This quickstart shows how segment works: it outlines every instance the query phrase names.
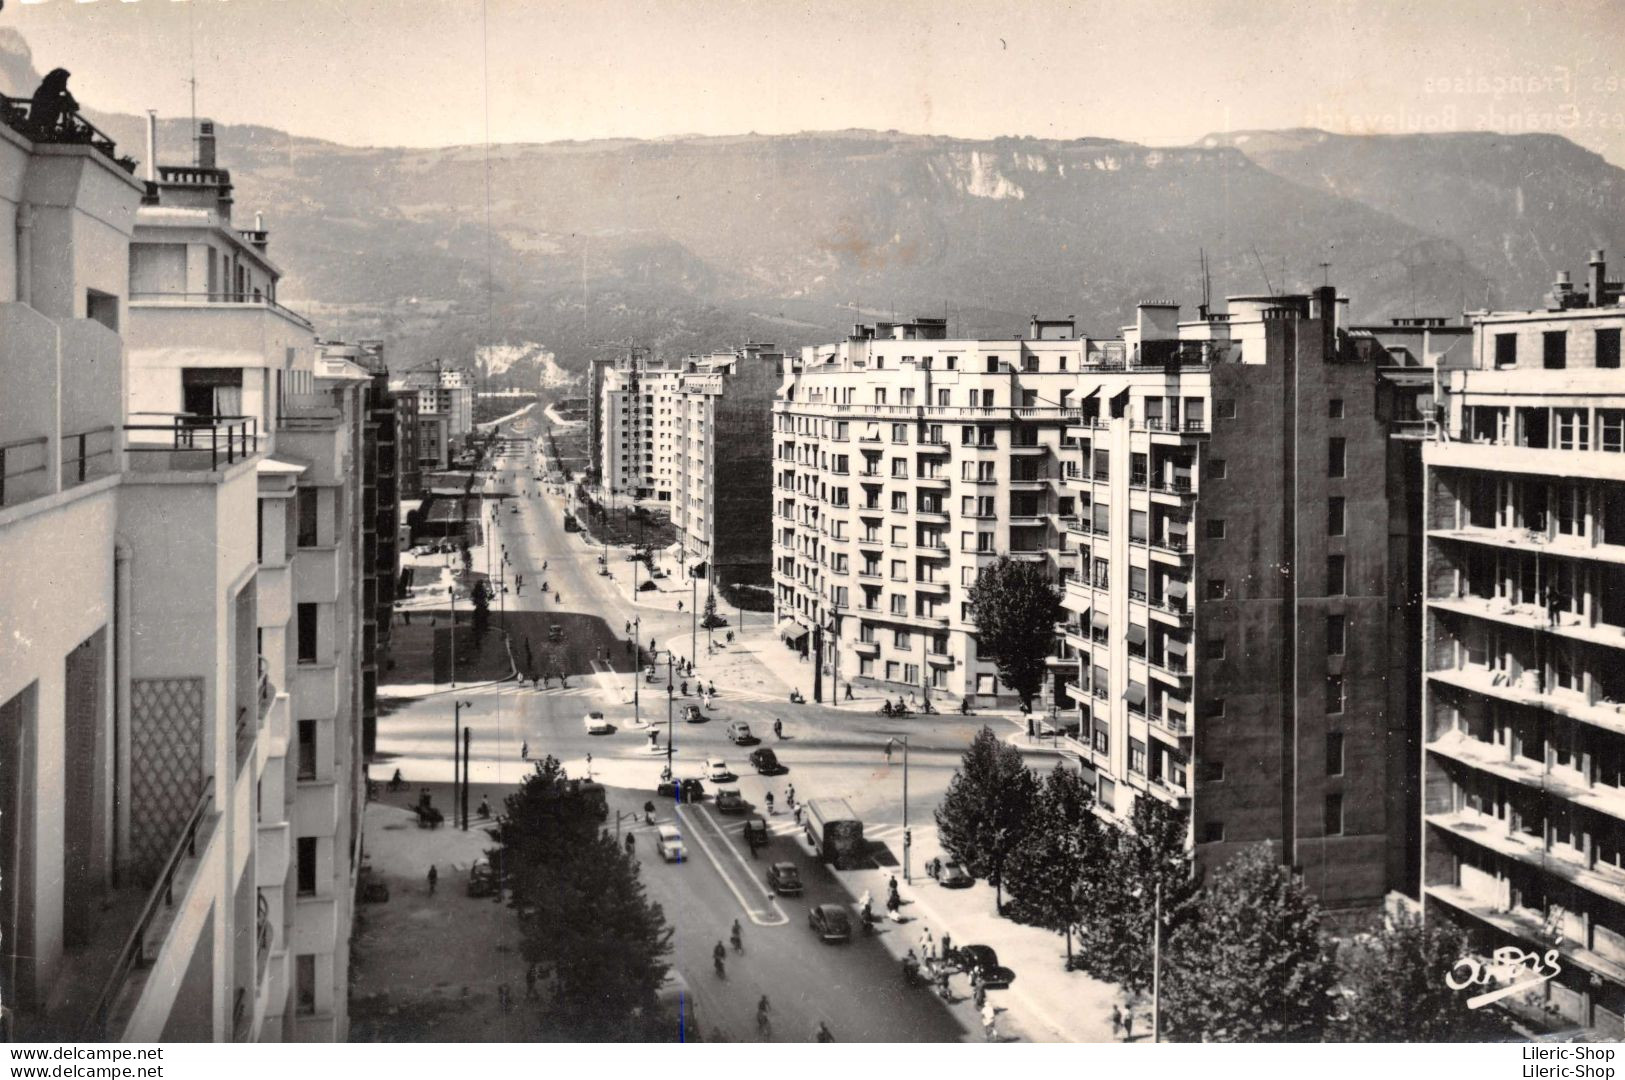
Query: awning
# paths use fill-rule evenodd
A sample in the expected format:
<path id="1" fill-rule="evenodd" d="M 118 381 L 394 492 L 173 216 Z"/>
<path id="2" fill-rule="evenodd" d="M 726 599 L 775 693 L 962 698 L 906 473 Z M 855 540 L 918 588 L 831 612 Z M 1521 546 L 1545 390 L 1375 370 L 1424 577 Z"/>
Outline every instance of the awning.
<path id="1" fill-rule="evenodd" d="M 1101 384 L 1096 384 L 1087 392 L 1080 395 L 1075 399 L 1079 404 L 1092 398 L 1099 393 L 1102 388 Z"/>
<path id="2" fill-rule="evenodd" d="M 1097 611 L 1093 611 L 1091 621 L 1093 626 L 1098 629 L 1104 630 L 1109 629 L 1110 621 L 1108 616 L 1105 612 Z"/>
<path id="3" fill-rule="evenodd" d="M 809 629 L 791 619 L 783 619 L 778 624 L 778 633 L 785 641 L 794 641 L 809 634 Z"/>
<path id="4" fill-rule="evenodd" d="M 1128 630 L 1127 637 L 1128 643 L 1132 645 L 1145 645 L 1147 638 L 1147 633 L 1145 627 L 1135 624 L 1131 624 Z"/>
<path id="5" fill-rule="evenodd" d="M 1168 581 L 1166 585 L 1166 592 L 1169 597 L 1179 599 L 1185 598 L 1187 594 L 1187 588 L 1186 583 L 1182 580 L 1174 579 Z"/>
<path id="6" fill-rule="evenodd" d="M 667 548 L 662 550 L 664 554 L 673 557 L 679 557 L 684 550 L 684 546 L 680 541 L 671 545 Z"/>
<path id="7" fill-rule="evenodd" d="M 1123 696 L 1131 705 L 1143 705 L 1146 698 L 1146 688 L 1138 682 L 1130 681 L 1129 685 Z"/>
<path id="8" fill-rule="evenodd" d="M 1166 640 L 1165 645 L 1166 650 L 1171 654 L 1183 656 L 1187 654 L 1187 646 L 1184 641 L 1170 637 Z"/>

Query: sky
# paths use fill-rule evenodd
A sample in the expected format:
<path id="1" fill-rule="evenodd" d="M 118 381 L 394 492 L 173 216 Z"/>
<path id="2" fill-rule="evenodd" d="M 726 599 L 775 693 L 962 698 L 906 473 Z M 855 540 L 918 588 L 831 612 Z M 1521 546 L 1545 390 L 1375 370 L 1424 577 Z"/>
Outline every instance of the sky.
<path id="1" fill-rule="evenodd" d="M 1199 0 L 1150 3 L 1047 0 L 667 0 L 658 4 L 585 0 L 1 0 L 0 23 L 23 34 L 39 68 L 68 67 L 78 99 L 102 110 L 187 115 L 195 69 L 198 114 L 226 123 L 258 123 L 347 144 L 415 146 L 866 128 L 958 136 L 1111 137 L 1163 146 L 1191 142 L 1210 132 L 1309 126 L 1348 133 L 1478 130 L 1555 132 L 1625 165 L 1625 0 L 1368 0 Z"/>

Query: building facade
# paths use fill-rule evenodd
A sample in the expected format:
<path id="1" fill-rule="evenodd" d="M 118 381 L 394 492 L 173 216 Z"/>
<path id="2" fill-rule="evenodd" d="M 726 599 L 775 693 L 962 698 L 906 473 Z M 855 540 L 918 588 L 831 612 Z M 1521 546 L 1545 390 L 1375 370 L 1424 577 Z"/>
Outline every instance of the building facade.
<path id="1" fill-rule="evenodd" d="M 423 415 L 435 414 L 444 417 L 448 447 L 452 441 L 459 445 L 473 430 L 472 406 L 473 402 L 473 389 L 468 375 L 462 370 L 445 367 L 437 360 L 433 368 L 410 371 L 395 383 L 396 388 L 418 390 L 418 411 Z"/>
<path id="2" fill-rule="evenodd" d="M 593 369 L 601 381 L 598 426 L 594 430 L 600 456 L 595 459 L 603 489 L 608 495 L 668 502 L 672 499 L 675 475 L 676 400 L 681 369 L 664 361 L 653 361 L 638 353 Z"/>
<path id="3" fill-rule="evenodd" d="M 1595 252 L 1584 292 L 1561 277 L 1544 309 L 1476 314 L 1470 367 L 1446 372 L 1442 424 L 1423 445 L 1426 524 L 1422 792 L 1423 895 L 1427 910 L 1468 927 L 1486 952 L 1503 945 L 1559 954 L 1559 973 L 1533 992 L 1534 1003 L 1614 1040 L 1625 1036 L 1625 668 L 1625 381 L 1619 366 L 1625 314 L 1619 283 L 1606 281 L 1603 252 Z"/>

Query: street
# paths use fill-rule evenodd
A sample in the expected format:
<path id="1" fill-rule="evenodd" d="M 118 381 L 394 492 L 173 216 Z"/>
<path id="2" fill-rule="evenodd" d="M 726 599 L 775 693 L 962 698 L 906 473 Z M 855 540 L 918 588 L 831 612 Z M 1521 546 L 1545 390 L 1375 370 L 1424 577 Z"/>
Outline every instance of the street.
<path id="1" fill-rule="evenodd" d="M 968 1001 L 950 1009 L 928 990 L 904 988 L 898 963 L 880 939 L 892 933 L 915 938 L 920 926 L 883 924 L 872 939 L 859 934 L 849 945 L 824 945 L 807 926 L 808 905 L 830 901 L 852 911 L 855 902 L 835 876 L 810 855 L 789 812 L 787 798 L 845 797 L 893 861 L 902 858 L 903 767 L 900 749 L 888 761 L 884 744 L 893 736 L 910 735 L 909 807 L 912 830 L 931 827 L 931 812 L 980 723 L 974 717 L 936 716 L 927 724 L 811 705 L 790 705 L 768 680 L 708 676 L 703 656 L 695 675 L 717 682 L 717 697 L 702 723 L 684 723 L 681 707 L 701 700 L 667 692 L 664 663 L 655 681 L 613 672 L 573 673 L 568 689 L 537 690 L 510 680 L 402 702 L 379 725 L 377 778 L 397 768 L 413 784 L 451 779 L 452 700 L 470 701 L 461 718 L 472 734 L 470 806 L 489 796 L 495 807 L 528 768 L 520 752 L 559 757 L 571 774 L 606 784 L 614 830 L 631 830 L 651 898 L 661 904 L 674 931 L 672 961 L 692 988 L 705 1037 L 756 1038 L 756 1001 L 768 995 L 774 1039 L 806 1041 L 823 1021 L 840 1041 L 939 1041 L 981 1036 L 980 1023 Z M 598 615 L 619 636 L 635 617 L 642 642 L 689 652 L 690 614 L 675 611 L 674 593 L 641 593 L 656 600 L 635 605 L 598 571 L 601 550 L 561 527 L 567 500 L 533 480 L 539 469 L 528 453 L 500 458 L 489 488 L 521 496 L 496 508 L 491 558 L 506 556 L 504 608 Z M 675 776 L 702 776 L 707 758 L 723 758 L 738 778 L 731 782 L 763 817 L 769 791 L 775 798 L 771 845 L 753 861 L 741 835 L 744 816 L 718 816 L 712 800 L 719 785 L 707 778 L 705 802 L 683 807 L 676 817 L 691 857 L 685 865 L 666 865 L 656 855 L 652 828 L 643 823 L 643 804 L 653 800 L 660 824 L 675 820 L 672 800 L 653 795 L 665 761 L 669 729 Z M 752 745 L 732 745 L 724 730 L 733 720 L 744 720 L 788 769 L 777 777 L 758 776 L 747 762 Z M 769 899 L 762 875 L 773 858 L 797 863 L 807 887 L 801 898 Z M 738 918 L 744 930 L 745 954 L 728 956 L 726 979 L 713 974 L 711 951 Z M 587 735 L 583 717 L 601 710 L 616 728 L 611 735 Z M 625 584 L 634 566 L 612 548 L 608 567 Z M 773 719 L 784 720 L 784 739 L 772 736 Z"/>

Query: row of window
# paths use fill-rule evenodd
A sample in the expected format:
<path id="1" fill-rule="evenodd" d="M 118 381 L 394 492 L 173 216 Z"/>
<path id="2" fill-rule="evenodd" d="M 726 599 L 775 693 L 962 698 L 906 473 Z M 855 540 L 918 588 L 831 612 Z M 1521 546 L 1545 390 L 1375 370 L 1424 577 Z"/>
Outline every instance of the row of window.
<path id="1" fill-rule="evenodd" d="M 1594 329 L 1593 346 L 1594 366 L 1598 368 L 1615 369 L 1620 368 L 1620 352 L 1621 330 L 1616 327 Z M 1549 330 L 1541 333 L 1542 367 L 1549 369 L 1563 369 L 1567 367 L 1569 331 L 1563 330 Z M 1518 366 L 1519 333 L 1496 333 L 1494 337 L 1494 364 L 1496 368 L 1510 368 Z"/>

